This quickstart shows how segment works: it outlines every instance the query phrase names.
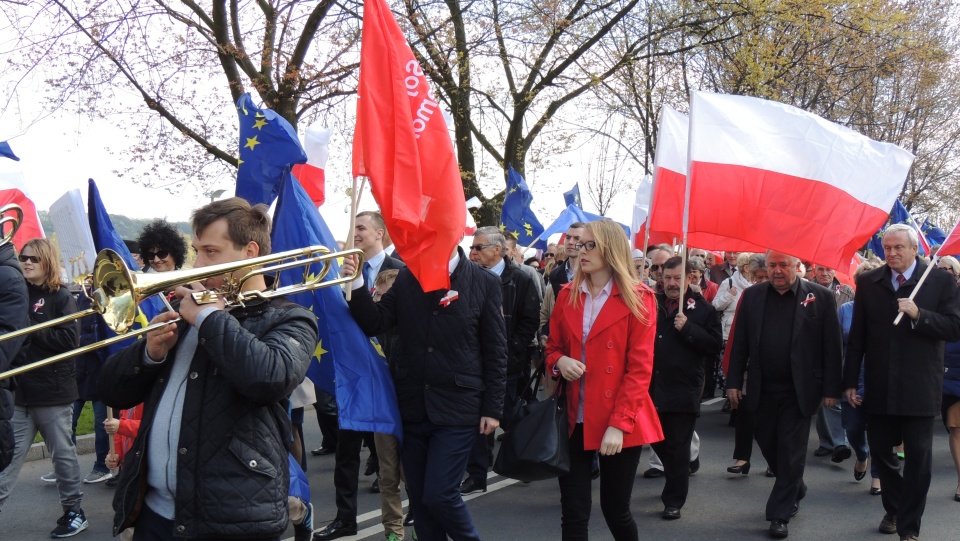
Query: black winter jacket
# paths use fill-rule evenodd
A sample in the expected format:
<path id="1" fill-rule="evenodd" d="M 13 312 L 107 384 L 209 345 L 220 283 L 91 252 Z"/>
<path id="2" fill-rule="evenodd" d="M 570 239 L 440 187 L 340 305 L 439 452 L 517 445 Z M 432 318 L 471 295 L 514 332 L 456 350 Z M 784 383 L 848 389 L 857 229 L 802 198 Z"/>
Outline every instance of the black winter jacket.
<path id="1" fill-rule="evenodd" d="M 305 309 L 282 298 L 209 314 L 198 330 L 198 344 L 187 380 L 179 441 L 175 503 L 175 538 L 237 537 L 265 537 L 282 535 L 288 525 L 287 498 L 289 485 L 288 446 L 291 434 L 285 398 L 302 382 L 316 345 L 317 329 L 315 317 Z M 102 402 L 121 410 L 144 402 L 143 416 L 138 434 L 125 459 L 113 503 L 115 511 L 114 534 L 134 525 L 144 504 L 147 487 L 147 442 L 158 404 L 168 380 L 178 344 L 168 354 L 169 361 L 159 365 L 145 365 L 145 340 L 140 340 L 108 358 L 100 373 L 99 390 Z M 179 324 L 181 338 L 186 334 L 187 324 Z"/>
<path id="2" fill-rule="evenodd" d="M 507 373 L 511 375 L 522 374 L 525 369 L 529 369 L 531 358 L 530 346 L 539 325 L 540 299 L 533 279 L 519 268 L 517 264 L 508 258 L 504 260 L 506 265 L 501 275 L 501 286 L 503 298 L 502 311 L 504 318 L 507 338 L 508 360 Z"/>
<path id="3" fill-rule="evenodd" d="M 46 406 L 58 406 L 73 403 L 78 397 L 74 358 L 65 360 L 26 372 L 15 378 L 15 393 L 16 405 L 29 407 Z M 79 344 L 79 321 L 75 320 L 54 327 L 37 331 L 28 335 L 27 342 L 13 363 L 15 367 L 45 359 L 77 348 Z M 78 312 L 74 297 L 65 286 L 54 292 L 28 283 L 29 304 L 28 313 L 31 325 L 47 321 Z"/>
<path id="4" fill-rule="evenodd" d="M 28 311 L 28 296 L 26 284 L 17 261 L 13 245 L 9 243 L 0 247 L 0 335 L 18 330 L 29 325 Z M 13 393 L 9 390 L 11 383 L 8 379 L 0 382 L 0 472 L 4 469 L 12 459 L 15 443 L 11 421 L 14 407 Z M 0 372 L 7 371 L 27 338 L 21 337 L 0 343 Z"/>
<path id="5" fill-rule="evenodd" d="M 444 307 L 441 302 L 448 290 L 425 292 L 407 267 L 401 270 L 392 288 L 377 304 L 363 287 L 354 291 L 349 306 L 353 316 L 367 336 L 376 336 L 396 327 L 398 338 L 391 356 L 396 364 L 395 385 L 402 421 L 408 424 L 428 420 L 438 425 L 462 426 L 479 424 L 481 416 L 501 419 L 506 380 L 506 338 L 503 318 L 501 314 L 502 296 L 497 277 L 470 261 L 461 250 L 459 264 L 451 276 L 451 291 L 456 291 L 459 297 Z"/>
<path id="6" fill-rule="evenodd" d="M 719 354 L 722 344 L 722 325 L 718 314 L 711 304 L 705 300 L 701 294 L 688 292 L 683 299 L 683 313 L 688 319 L 679 332 L 673 324 L 679 309 L 666 310 L 666 296 L 663 292 L 656 295 L 658 310 L 653 372 L 650 388 L 650 395 L 658 412 L 698 413 L 700 409 L 700 399 L 704 383 L 705 362 L 707 358 L 713 359 Z"/>

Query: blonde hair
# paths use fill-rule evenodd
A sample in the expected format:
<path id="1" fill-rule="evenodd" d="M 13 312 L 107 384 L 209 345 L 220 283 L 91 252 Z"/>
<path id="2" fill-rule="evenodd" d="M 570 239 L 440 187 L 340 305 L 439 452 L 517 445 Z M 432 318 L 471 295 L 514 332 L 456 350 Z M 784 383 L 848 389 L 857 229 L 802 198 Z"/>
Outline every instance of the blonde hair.
<path id="1" fill-rule="evenodd" d="M 642 301 L 638 289 L 640 282 L 633 262 L 631 249 L 627 238 L 621 226 L 612 220 L 604 219 L 587 223 L 585 229 L 593 235 L 599 252 L 611 270 L 613 279 L 627 308 L 644 324 L 650 324 L 650 316 L 645 305 Z M 586 278 L 586 274 L 579 265 L 571 283 L 571 289 L 570 302 L 576 307 L 579 303 L 581 297 L 578 293 L 582 284 Z"/>
<path id="2" fill-rule="evenodd" d="M 20 252 L 22 254 L 26 248 L 31 248 L 40 260 L 39 264 L 43 275 L 43 280 L 42 287 L 50 291 L 57 291 L 64 284 L 61 280 L 61 270 L 60 261 L 52 246 L 48 240 L 37 238 L 26 242 Z"/>

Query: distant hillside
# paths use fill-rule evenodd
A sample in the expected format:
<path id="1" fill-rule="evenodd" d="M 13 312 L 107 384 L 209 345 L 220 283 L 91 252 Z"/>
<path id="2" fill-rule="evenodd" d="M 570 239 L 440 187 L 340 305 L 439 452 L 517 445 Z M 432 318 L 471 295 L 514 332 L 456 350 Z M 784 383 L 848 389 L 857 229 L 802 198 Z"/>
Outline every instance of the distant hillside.
<path id="1" fill-rule="evenodd" d="M 144 227 L 155 219 L 139 219 L 131 218 L 121 215 L 109 214 L 110 218 L 115 228 L 121 237 L 125 239 L 136 239 Z M 53 222 L 49 215 L 49 212 L 42 210 L 38 212 L 41 224 L 45 232 L 48 236 L 54 234 L 55 230 Z M 191 233 L 189 223 L 185 222 L 172 222 L 172 224 L 182 232 L 189 236 Z"/>

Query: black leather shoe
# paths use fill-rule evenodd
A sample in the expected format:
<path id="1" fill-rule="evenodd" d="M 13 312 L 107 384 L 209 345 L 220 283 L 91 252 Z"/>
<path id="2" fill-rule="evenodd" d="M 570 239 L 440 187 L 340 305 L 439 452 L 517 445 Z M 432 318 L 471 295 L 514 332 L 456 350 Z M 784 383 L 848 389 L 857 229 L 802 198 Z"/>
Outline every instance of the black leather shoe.
<path id="1" fill-rule="evenodd" d="M 370 492 L 379 494 L 380 492 L 380 480 L 379 475 L 374 481 L 371 486 L 370 488 Z"/>
<path id="2" fill-rule="evenodd" d="M 695 461 L 690 462 L 689 467 L 689 471 L 690 475 L 694 474 L 695 473 L 699 470 L 701 465 L 699 457 L 693 460 Z"/>
<path id="3" fill-rule="evenodd" d="M 333 448 L 321 446 L 321 447 L 311 450 L 311 454 L 315 456 L 321 456 L 333 454 L 337 451 Z"/>
<path id="4" fill-rule="evenodd" d="M 833 450 L 832 454 L 831 461 L 835 463 L 840 463 L 847 459 L 851 458 L 852 454 L 852 450 L 848 446 L 844 445 L 839 445 Z"/>
<path id="5" fill-rule="evenodd" d="M 813 455 L 816 457 L 822 457 L 830 455 L 833 453 L 833 449 L 828 449 L 822 446 L 820 446 L 814 451 Z"/>
<path id="6" fill-rule="evenodd" d="M 731 466 L 727 468 L 727 472 L 735 474 L 748 475 L 750 470 L 750 462 L 746 461 L 744 464 Z"/>
<path id="7" fill-rule="evenodd" d="M 654 468 L 650 468 L 643 473 L 643 478 L 655 478 L 663 476 L 663 471 L 659 469 Z"/>
<path id="8" fill-rule="evenodd" d="M 775 476 L 775 475 L 769 467 L 766 469 L 765 476 L 769 478 L 774 478 Z"/>
<path id="9" fill-rule="evenodd" d="M 876 496 L 882 494 L 882 492 L 881 488 L 877 487 L 871 487 L 870 491 L 870 495 Z"/>
<path id="10" fill-rule="evenodd" d="M 878 532 L 885 534 L 897 534 L 897 524 L 896 517 L 890 514 L 885 514 L 878 528 Z"/>
<path id="11" fill-rule="evenodd" d="M 792 507 L 790 514 L 791 517 L 796 517 L 799 512 L 799 500 L 795 501 Z"/>
<path id="12" fill-rule="evenodd" d="M 787 522 L 780 520 L 773 520 L 770 525 L 769 532 L 770 537 L 778 539 L 782 539 L 788 537 L 788 531 Z"/>
<path id="13" fill-rule="evenodd" d="M 414 517 L 412 511 L 409 511 L 405 516 L 403 520 L 403 524 L 406 528 L 415 524 Z"/>
<path id="14" fill-rule="evenodd" d="M 482 484 L 473 479 L 468 477 L 460 486 L 460 494 L 465 495 L 470 494 L 478 492 L 486 492 L 487 488 L 485 484 Z"/>
<path id="15" fill-rule="evenodd" d="M 665 508 L 662 514 L 662 518 L 666 520 L 675 520 L 681 518 L 681 513 L 679 508 L 673 507 L 665 507 Z"/>
<path id="16" fill-rule="evenodd" d="M 371 454 L 368 458 L 366 462 L 366 467 L 364 472 L 364 476 L 369 476 L 379 472 L 379 465 L 378 460 L 376 456 Z"/>
<path id="17" fill-rule="evenodd" d="M 868 463 L 864 461 L 864 468 L 861 472 L 857 470 L 857 465 L 861 463 L 858 460 L 854 468 L 854 476 L 855 480 L 860 481 L 866 476 L 867 472 L 867 467 Z"/>
<path id="18" fill-rule="evenodd" d="M 322 541 L 331 540 L 343 537 L 357 534 L 357 526 L 356 522 L 346 522 L 338 518 L 327 526 L 313 534 L 312 541 Z"/>
<path id="19" fill-rule="evenodd" d="M 955 501 L 960 502 L 960 493 L 955 493 L 954 498 Z"/>

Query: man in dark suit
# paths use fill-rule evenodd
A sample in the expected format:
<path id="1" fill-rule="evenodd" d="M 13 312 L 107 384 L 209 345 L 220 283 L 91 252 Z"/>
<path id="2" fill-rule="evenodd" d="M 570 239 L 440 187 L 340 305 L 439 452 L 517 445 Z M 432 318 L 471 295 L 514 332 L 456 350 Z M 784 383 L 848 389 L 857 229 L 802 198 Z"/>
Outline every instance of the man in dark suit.
<path id="1" fill-rule="evenodd" d="M 724 261 L 721 262 L 709 268 L 709 279 L 718 285 L 728 278 L 733 276 L 736 271 L 736 262 L 740 252 L 732 252 L 728 251 L 724 253 Z"/>
<path id="2" fill-rule="evenodd" d="M 917 539 L 931 477 L 932 435 L 934 417 L 940 412 L 944 369 L 944 343 L 960 340 L 960 302 L 954 277 L 939 269 L 930 269 L 921 288 L 918 283 L 928 269 L 928 263 L 917 257 L 919 239 L 915 229 L 903 224 L 893 224 L 884 231 L 882 242 L 887 265 L 863 274 L 858 280 L 847 353 L 850 360 L 863 359 L 865 398 L 856 394 L 860 362 L 847 362 L 844 374 L 845 396 L 852 407 L 863 406 L 868 416 L 868 441 L 873 462 L 879 467 L 884 515 L 879 528 L 882 533 L 898 533 L 903 540 Z M 902 477 L 899 471 L 899 462 L 892 449 L 902 441 L 905 455 Z M 904 316 L 898 325 L 892 324 L 899 313 Z"/>
<path id="3" fill-rule="evenodd" d="M 745 289 L 735 318 L 727 390 L 732 407 L 736 408 L 745 395 L 746 407 L 756 416 L 755 438 L 776 480 L 767 502 L 766 517 L 770 523 L 770 536 L 784 539 L 788 534 L 787 522 L 799 511 L 799 502 L 806 492 L 803 476 L 811 419 L 822 402 L 830 408 L 837 403 L 841 392 L 842 338 L 833 292 L 817 284 L 798 279 L 799 259 L 771 250 L 765 259 L 770 281 Z"/>
<path id="4" fill-rule="evenodd" d="M 371 452 L 366 465 L 365 475 L 379 474 L 379 465 L 373 434 L 340 429 L 337 433 L 337 446 L 335 452 L 334 484 L 336 494 L 337 518 L 327 526 L 314 534 L 314 541 L 324 541 L 357 534 L 357 500 L 362 446 L 365 440 Z M 383 245 L 383 240 L 386 233 L 385 224 L 381 214 L 375 211 L 364 211 L 357 215 L 355 221 L 354 246 L 364 252 L 364 262 L 362 271 L 363 287 L 372 294 L 377 276 L 381 271 L 406 267 L 404 263 L 386 254 Z M 379 482 L 375 479 L 374 484 L 375 491 L 379 491 Z"/>

